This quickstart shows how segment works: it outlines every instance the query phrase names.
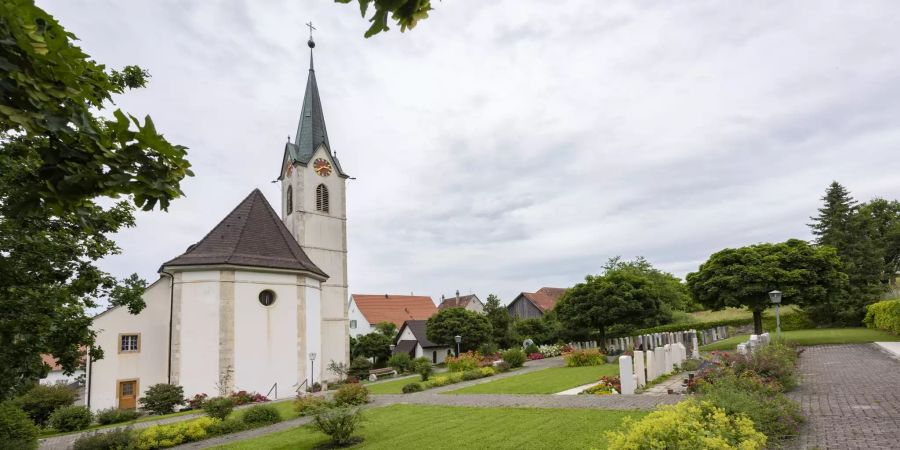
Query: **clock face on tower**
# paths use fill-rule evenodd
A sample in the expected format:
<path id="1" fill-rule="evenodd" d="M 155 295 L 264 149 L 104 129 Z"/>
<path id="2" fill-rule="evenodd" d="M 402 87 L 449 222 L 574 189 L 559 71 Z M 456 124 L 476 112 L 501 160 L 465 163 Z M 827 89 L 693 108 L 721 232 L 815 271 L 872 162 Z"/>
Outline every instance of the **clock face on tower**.
<path id="1" fill-rule="evenodd" d="M 323 158 L 319 158 L 314 161 L 313 167 L 316 173 L 321 176 L 326 177 L 330 175 L 333 169 L 329 162 Z"/>

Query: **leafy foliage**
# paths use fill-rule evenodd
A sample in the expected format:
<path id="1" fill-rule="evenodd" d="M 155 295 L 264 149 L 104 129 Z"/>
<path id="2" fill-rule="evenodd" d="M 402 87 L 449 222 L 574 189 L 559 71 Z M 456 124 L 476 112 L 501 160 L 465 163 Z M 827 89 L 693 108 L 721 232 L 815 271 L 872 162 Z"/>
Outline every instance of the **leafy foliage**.
<path id="1" fill-rule="evenodd" d="M 449 356 L 445 360 L 447 367 L 450 372 L 461 372 L 478 368 L 481 360 L 481 358 L 479 354 L 475 352 L 465 352 L 456 357 Z"/>
<path id="2" fill-rule="evenodd" d="M 231 414 L 234 409 L 235 405 L 234 401 L 230 398 L 224 397 L 214 397 L 203 402 L 202 408 L 205 413 L 210 417 L 222 420 L 226 419 Z"/>
<path id="3" fill-rule="evenodd" d="M 436 344 L 456 348 L 455 336 L 461 336 L 460 351 L 476 350 L 482 343 L 489 342 L 492 336 L 492 327 L 490 322 L 484 315 L 461 308 L 448 308 L 440 311 L 435 315 L 428 319 L 426 327 L 426 334 L 428 339 Z"/>
<path id="4" fill-rule="evenodd" d="M 55 385 L 35 385 L 23 395 L 13 400 L 16 405 L 21 408 L 36 425 L 41 426 L 45 426 L 51 415 L 56 409 L 73 405 L 76 399 L 76 395 L 75 391 L 64 385 L 59 384 Z"/>
<path id="5" fill-rule="evenodd" d="M 598 276 L 588 275 L 583 282 L 571 287 L 562 295 L 555 308 L 561 322 L 568 328 L 579 328 L 583 327 L 597 330 L 600 342 L 605 342 L 607 329 L 613 326 L 628 327 L 652 326 L 668 321 L 671 315 L 663 308 L 657 294 L 653 279 L 646 275 L 630 269 L 613 268 Z"/>
<path id="6" fill-rule="evenodd" d="M 888 331 L 896 334 L 900 334 L 900 299 L 895 300 L 887 300 L 872 304 L 867 306 L 867 311 L 864 322 L 868 328 L 873 328 Z"/>
<path id="7" fill-rule="evenodd" d="M 358 337 L 356 348 L 356 353 L 364 357 L 373 358 L 384 361 L 391 357 L 391 353 L 390 346 L 393 341 L 392 337 L 377 331 Z"/>
<path id="8" fill-rule="evenodd" d="M 333 400 L 337 406 L 348 405 L 362 405 L 368 403 L 370 399 L 370 394 L 368 389 L 360 383 L 350 383 L 341 386 L 334 395 Z"/>
<path id="9" fill-rule="evenodd" d="M 833 304 L 841 297 L 848 278 L 842 271 L 841 262 L 833 248 L 822 246 L 815 247 L 802 240 L 792 239 L 778 244 L 765 243 L 734 249 L 724 249 L 710 256 L 709 260 L 701 265 L 698 271 L 687 275 L 687 284 L 691 293 L 698 302 L 712 309 L 720 309 L 726 307 L 745 307 L 753 312 L 755 333 L 762 334 L 762 312 L 770 306 L 768 292 L 777 289 L 783 292 L 782 304 L 796 304 L 820 310 Z"/>
<path id="10" fill-rule="evenodd" d="M 526 355 L 520 348 L 515 348 L 504 351 L 501 356 L 503 362 L 508 364 L 509 368 L 515 368 L 522 367 L 526 360 Z"/>
<path id="11" fill-rule="evenodd" d="M 414 382 L 413 383 L 409 383 L 403 386 L 402 391 L 405 394 L 419 392 L 423 391 L 423 387 L 420 383 Z"/>
<path id="12" fill-rule="evenodd" d="M 630 271 L 643 276 L 649 280 L 657 298 L 671 311 L 696 311 L 702 309 L 701 305 L 694 302 L 682 280 L 669 273 L 657 269 L 643 257 L 638 257 L 632 261 L 624 261 L 618 256 L 609 260 L 604 266 L 604 271 Z"/>
<path id="13" fill-rule="evenodd" d="M 340 407 L 326 408 L 316 411 L 313 417 L 313 424 L 314 428 L 330 436 L 334 445 L 341 446 L 353 443 L 352 435 L 362 420 L 361 412 L 358 408 L 347 406 L 338 406 Z"/>
<path id="14" fill-rule="evenodd" d="M 273 424 L 281 421 L 281 417 L 277 408 L 271 405 L 257 405 L 251 407 L 244 412 L 242 419 L 244 423 L 254 426 Z"/>
<path id="15" fill-rule="evenodd" d="M 492 330 L 491 342 L 502 348 L 508 348 L 517 345 L 521 340 L 511 328 L 511 319 L 505 306 L 500 304 L 500 298 L 493 294 L 489 294 L 484 305 L 483 312 L 485 316 L 491 324 Z M 490 353 L 482 351 L 486 354 Z"/>
<path id="16" fill-rule="evenodd" d="M 73 444 L 73 450 L 128 450 L 132 449 L 133 433 L 130 428 L 117 428 L 111 431 L 87 433 L 82 434 Z"/>
<path id="17" fill-rule="evenodd" d="M 350 367 L 350 374 L 358 379 L 364 379 L 368 378 L 369 372 L 374 365 L 367 358 L 360 356 L 354 358 L 351 362 Z"/>
<path id="18" fill-rule="evenodd" d="M 133 445 L 139 450 L 150 450 L 171 447 L 184 443 L 197 441 L 206 438 L 209 434 L 209 430 L 221 421 L 208 417 L 202 417 L 197 419 L 169 424 L 153 425 L 138 432 Z"/>
<path id="19" fill-rule="evenodd" d="M 142 408 L 154 414 L 162 415 L 174 412 L 175 408 L 185 402 L 183 390 L 182 386 L 161 383 L 150 386 L 142 397 L 138 400 Z"/>
<path id="20" fill-rule="evenodd" d="M 32 450 L 38 447 L 37 439 L 39 432 L 38 427 L 30 420 L 29 416 L 16 405 L 11 402 L 0 403 L 0 440 L 7 448 L 24 449 Z"/>
<path id="21" fill-rule="evenodd" d="M 120 409 L 112 407 L 114 408 L 100 409 L 95 415 L 95 419 L 98 424 L 105 425 L 126 422 L 136 420 L 140 415 L 139 411 L 132 409 Z"/>
<path id="22" fill-rule="evenodd" d="M 708 402 L 700 402 L 689 400 L 673 405 L 664 405 L 637 421 L 626 418 L 621 431 L 606 433 L 609 440 L 607 448 L 611 450 L 623 450 L 645 448 L 695 449 L 724 450 L 762 450 L 767 442 L 766 436 L 755 429 L 752 421 L 744 416 L 729 416 L 721 409 Z"/>
<path id="23" fill-rule="evenodd" d="M 721 376 L 698 385 L 699 400 L 710 402 L 730 415 L 744 415 L 753 421 L 755 428 L 770 438 L 779 439 L 796 435 L 803 420 L 803 416 L 797 403 L 789 399 L 774 386 L 761 378 L 750 373 L 739 376 L 727 372 Z"/>
<path id="24" fill-rule="evenodd" d="M 88 428 L 92 422 L 93 417 L 89 409 L 84 406 L 67 406 L 56 409 L 50 416 L 49 421 L 52 428 L 64 432 L 80 430 Z"/>
<path id="25" fill-rule="evenodd" d="M 299 394 L 294 401 L 294 409 L 297 414 L 301 416 L 311 415 L 313 413 L 318 409 L 328 406 L 329 402 L 324 397 L 320 396 L 304 394 Z"/>
<path id="26" fill-rule="evenodd" d="M 408 353 L 399 353 L 392 355 L 388 362 L 388 366 L 393 368 L 399 373 L 408 372 L 411 368 L 412 363 L 412 359 Z"/>
<path id="27" fill-rule="evenodd" d="M 338 362 L 331 360 L 328 365 L 328 371 L 333 373 L 338 376 L 338 380 L 341 380 L 350 373 L 350 369 L 349 365 L 343 362 Z"/>
<path id="28" fill-rule="evenodd" d="M 419 374 L 422 381 L 427 381 L 434 370 L 431 362 L 428 358 L 424 357 L 420 357 L 413 360 L 412 366 L 414 371 Z"/>
<path id="29" fill-rule="evenodd" d="M 428 12 L 433 9 L 430 0 L 396 0 L 392 1 L 376 0 L 356 0 L 359 4 L 361 14 L 364 18 L 371 4 L 374 8 L 374 15 L 368 20 L 373 23 L 363 36 L 368 38 L 383 31 L 388 31 L 388 14 L 400 27 L 402 32 L 408 29 L 413 29 L 419 21 L 428 18 Z M 334 0 L 338 3 L 348 4 L 354 0 Z"/>
<path id="30" fill-rule="evenodd" d="M 576 350 L 563 355 L 566 363 L 566 367 L 578 367 L 604 365 L 606 362 L 604 354 L 597 350 Z"/>
<path id="31" fill-rule="evenodd" d="M 134 223 L 132 204 L 143 209 L 167 208 L 171 200 L 182 195 L 180 181 L 191 174 L 184 147 L 169 143 L 156 129 L 149 116 L 142 122 L 118 109 L 102 116 L 99 112 L 111 103 L 113 95 L 146 85 L 148 74 L 134 65 L 120 72 L 107 70 L 74 45 L 76 38 L 31 0 L 13 0 L 0 3 L 0 96 L 4 99 L 0 109 L 0 300 L 5 305 L 0 316 L 0 358 L 0 401 L 23 391 L 48 371 L 39 354 L 53 354 L 67 374 L 79 369 L 83 347 L 91 348 L 91 358 L 101 359 L 103 350 L 96 346 L 85 309 L 97 306 L 96 298 L 109 297 L 111 306 L 126 305 L 133 314 L 144 308 L 139 296 L 146 284 L 135 276 L 121 283 L 95 266 L 96 261 L 119 250 L 108 236 Z M 126 196 L 130 199 L 103 208 L 97 200 Z"/>

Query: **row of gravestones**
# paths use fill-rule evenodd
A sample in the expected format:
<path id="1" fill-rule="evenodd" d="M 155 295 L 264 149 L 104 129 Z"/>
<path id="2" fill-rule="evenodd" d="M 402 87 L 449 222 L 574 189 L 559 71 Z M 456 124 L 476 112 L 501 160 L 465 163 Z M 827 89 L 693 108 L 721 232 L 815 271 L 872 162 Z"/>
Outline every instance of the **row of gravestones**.
<path id="1" fill-rule="evenodd" d="M 596 341 L 586 341 L 582 342 L 574 342 L 567 344 L 571 347 L 576 350 L 596 349 L 598 346 Z"/>
<path id="2" fill-rule="evenodd" d="M 651 350 L 668 344 L 681 343 L 687 347 L 692 354 L 697 346 L 711 343 L 728 337 L 728 330 L 726 325 L 698 331 L 693 329 L 673 332 L 647 334 L 631 337 L 625 337 L 606 339 L 607 349 L 620 351 L 624 352 L 634 350 Z"/>
<path id="3" fill-rule="evenodd" d="M 681 365 L 688 357 L 688 350 L 680 341 L 672 344 L 666 344 L 647 351 L 637 350 L 633 351 L 633 357 L 624 355 L 619 358 L 619 372 L 621 389 L 620 393 L 625 395 L 634 394 L 635 390 L 662 376 L 672 373 L 675 367 Z"/>
<path id="4" fill-rule="evenodd" d="M 760 335 L 752 334 L 748 340 L 737 345 L 737 352 L 741 354 L 750 354 L 762 347 L 771 343 L 771 338 L 768 332 Z"/>

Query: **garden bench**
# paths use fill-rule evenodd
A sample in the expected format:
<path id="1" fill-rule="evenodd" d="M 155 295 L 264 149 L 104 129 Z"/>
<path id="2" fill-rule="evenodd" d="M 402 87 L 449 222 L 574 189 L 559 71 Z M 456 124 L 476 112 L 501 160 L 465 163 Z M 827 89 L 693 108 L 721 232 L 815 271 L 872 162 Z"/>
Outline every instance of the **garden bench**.
<path id="1" fill-rule="evenodd" d="M 379 369 L 373 369 L 369 371 L 369 381 L 376 381 L 379 377 L 387 375 L 393 376 L 397 376 L 397 371 L 392 368 L 383 368 Z"/>

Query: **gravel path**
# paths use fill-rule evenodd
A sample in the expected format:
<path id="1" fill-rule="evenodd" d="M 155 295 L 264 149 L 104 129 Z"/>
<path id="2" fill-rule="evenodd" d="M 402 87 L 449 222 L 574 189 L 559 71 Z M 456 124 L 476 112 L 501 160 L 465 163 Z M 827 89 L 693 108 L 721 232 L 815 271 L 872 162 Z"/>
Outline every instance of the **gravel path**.
<path id="1" fill-rule="evenodd" d="M 900 449 L 900 362 L 873 344 L 853 345 L 834 345 L 807 347 L 801 356 L 799 366 L 803 378 L 800 386 L 788 395 L 800 403 L 807 421 L 799 437 L 789 444 L 796 449 Z"/>

